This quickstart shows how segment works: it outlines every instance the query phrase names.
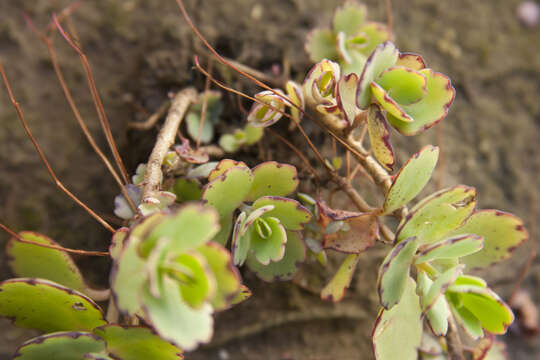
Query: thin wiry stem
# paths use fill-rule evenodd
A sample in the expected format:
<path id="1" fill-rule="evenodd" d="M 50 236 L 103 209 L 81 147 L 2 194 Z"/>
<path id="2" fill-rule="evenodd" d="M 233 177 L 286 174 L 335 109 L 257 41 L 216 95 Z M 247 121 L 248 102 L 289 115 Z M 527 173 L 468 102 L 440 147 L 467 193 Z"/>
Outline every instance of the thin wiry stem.
<path id="1" fill-rule="evenodd" d="M 86 56 L 82 50 L 76 45 L 63 29 L 58 20 L 56 14 L 53 14 L 53 19 L 60 33 L 72 47 L 78 53 L 85 71 L 87 80 L 98 115 L 99 118 L 108 143 L 117 165 L 120 170 L 123 179 L 126 185 L 130 183 L 128 175 L 119 153 L 111 131 L 109 122 L 96 86 L 91 68 Z"/>
<path id="2" fill-rule="evenodd" d="M 29 17 L 25 13 L 24 16 L 30 28 L 37 34 L 47 47 L 52 64 L 57 77 L 65 96 L 76 119 L 81 129 L 94 151 L 101 159 L 119 186 L 122 193 L 133 212 L 137 212 L 137 208 L 127 191 L 121 179 L 110 162 L 109 160 L 96 143 L 78 109 L 68 87 L 62 72 L 55 52 L 53 47 L 52 40 L 44 34 L 39 32 Z"/>
<path id="3" fill-rule="evenodd" d="M 18 241 L 24 243 L 38 246 L 57 250 L 75 254 L 79 255 L 92 256 L 108 256 L 109 254 L 108 252 L 94 251 L 90 251 L 74 249 L 67 248 L 57 245 L 35 242 L 30 240 L 26 240 L 3 224 L 0 222 L 0 228 L 2 229 Z"/>
<path id="4" fill-rule="evenodd" d="M 297 154 L 300 159 L 301 159 L 308 169 L 310 173 L 312 173 L 318 183 L 320 183 L 320 179 L 319 176 L 311 165 L 309 161 L 302 153 L 302 152 L 291 143 L 278 133 L 274 131 L 267 127 L 266 131 L 267 131 L 274 136 L 284 143 L 292 150 Z"/>
<path id="5" fill-rule="evenodd" d="M 108 230 L 112 232 L 115 232 L 114 228 L 98 215 L 66 188 L 58 178 L 49 163 L 39 145 L 33 136 L 31 131 L 26 121 L 25 120 L 21 109 L 13 94 L 11 87 L 7 78 L 2 64 L 0 62 L 0 72 L 5 86 L 8 92 L 11 102 L 14 107 L 21 122 L 27 134 L 39 155 L 49 174 L 55 183 L 60 189 Z"/>
<path id="6" fill-rule="evenodd" d="M 208 93 L 210 85 L 210 79 L 211 78 L 207 77 L 205 83 L 205 87 L 201 112 L 199 127 L 197 135 L 196 148 L 198 149 L 200 146 L 200 141 L 202 134 L 203 129 L 206 119 L 208 103 Z M 208 65 L 208 74 L 212 74 L 213 65 L 213 61 L 214 60 L 210 59 Z"/>

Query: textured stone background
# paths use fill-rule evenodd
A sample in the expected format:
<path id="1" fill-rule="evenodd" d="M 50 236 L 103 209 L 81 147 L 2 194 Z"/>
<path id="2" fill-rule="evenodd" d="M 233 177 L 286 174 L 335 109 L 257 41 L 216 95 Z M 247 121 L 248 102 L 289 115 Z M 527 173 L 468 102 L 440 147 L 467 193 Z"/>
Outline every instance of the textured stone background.
<path id="1" fill-rule="evenodd" d="M 444 186 L 462 183 L 478 187 L 480 207 L 508 210 L 529 221 L 531 199 L 538 199 L 540 158 L 537 144 L 540 139 L 540 27 L 525 29 L 514 16 L 519 0 L 476 1 L 394 0 L 394 25 L 398 47 L 402 50 L 422 53 L 429 66 L 450 76 L 457 91 L 457 97 L 449 115 L 443 123 Z M 168 92 L 194 82 L 200 88 L 204 82 L 191 68 L 194 52 L 201 53 L 202 48 L 185 24 L 173 0 L 102 0 L 85 2 L 73 18 L 96 77 L 96 81 L 122 154 L 131 171 L 148 156 L 156 132 L 136 133 L 126 131 L 127 122 L 141 119 L 158 108 Z M 381 256 L 365 255 L 347 298 L 339 309 L 346 315 L 337 320 L 332 305 L 322 304 L 316 296 L 287 284 L 262 285 L 245 273 L 248 284 L 254 286 L 255 297 L 242 306 L 219 317 L 216 338 L 222 338 L 247 326 L 280 318 L 284 324 L 188 357 L 197 359 L 264 359 L 370 359 L 369 335 L 376 311 L 376 300 L 369 292 L 374 283 L 376 262 Z M 0 4 L 0 57 L 31 127 L 58 174 L 68 187 L 91 207 L 104 214 L 112 214 L 112 200 L 118 189 L 80 132 L 58 85 L 44 45 L 25 27 L 22 12 L 26 10 L 41 26 L 47 22 L 51 13 L 68 5 L 66 0 L 2 0 Z M 285 57 L 290 61 L 293 75 L 300 77 L 310 67 L 302 46 L 305 36 L 312 26 L 328 24 L 333 10 L 341 1 L 291 0 L 264 1 L 248 0 L 202 0 L 186 2 L 199 28 L 223 54 L 266 72 Z M 54 187 L 17 120 L 4 91 L 0 89 L 0 220 L 17 230 L 39 230 L 67 246 L 95 249 L 106 249 L 108 233 Z M 58 36 L 55 45 L 68 82 L 82 113 L 94 133 L 99 134 L 97 118 L 78 57 Z M 486 275 L 499 293 L 506 297 L 529 251 L 526 244 L 512 260 L 488 271 Z M 402 160 L 423 144 L 439 143 L 435 129 L 415 138 L 393 137 Z M 510 335 L 512 359 L 533 359 L 540 348 L 539 340 Z M 104 285 L 109 264 L 105 259 L 85 258 L 77 260 L 92 283 Z M 2 321 L 0 330 L 0 357 L 11 352 L 15 343 L 27 336 Z M 525 285 L 537 303 L 540 299 L 540 265 L 536 261 Z M 367 0 L 371 19 L 384 20 L 384 1 Z M 232 104 L 224 126 L 240 123 Z M 292 321 L 296 312 L 312 312 L 314 320 Z M 0 279 L 11 277 L 3 256 L 0 260 Z M 251 91 L 254 87 L 233 77 L 229 84 Z M 105 146 L 104 138 L 98 134 L 100 145 Z M 5 243 L 6 235 L 0 234 L 0 241 Z M 316 315 L 321 306 L 325 315 Z M 228 72 L 221 71 L 221 77 L 227 78 Z"/>

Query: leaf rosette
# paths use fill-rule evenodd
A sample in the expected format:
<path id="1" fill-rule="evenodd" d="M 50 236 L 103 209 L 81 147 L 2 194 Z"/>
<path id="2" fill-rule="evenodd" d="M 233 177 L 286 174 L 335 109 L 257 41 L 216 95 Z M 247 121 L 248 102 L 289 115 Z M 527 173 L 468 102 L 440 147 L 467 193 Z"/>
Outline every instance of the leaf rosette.
<path id="1" fill-rule="evenodd" d="M 152 326 L 161 337 L 187 350 L 195 348 L 199 343 L 209 341 L 212 335 L 213 327 L 212 312 L 227 308 L 240 291 L 241 283 L 239 273 L 233 265 L 229 253 L 220 245 L 210 241 L 219 231 L 219 218 L 217 212 L 210 207 L 197 204 L 187 204 L 171 215 L 156 213 L 133 227 L 121 245 L 121 249 L 115 258 L 111 278 L 111 286 L 117 307 L 121 312 L 131 316 L 139 316 Z"/>

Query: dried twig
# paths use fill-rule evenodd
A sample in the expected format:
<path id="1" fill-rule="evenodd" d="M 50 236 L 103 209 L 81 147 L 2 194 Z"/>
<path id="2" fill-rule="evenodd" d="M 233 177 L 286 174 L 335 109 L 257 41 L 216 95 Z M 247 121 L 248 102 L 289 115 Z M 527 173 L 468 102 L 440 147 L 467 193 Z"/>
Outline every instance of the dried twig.
<path id="1" fill-rule="evenodd" d="M 145 174 L 142 201 L 146 202 L 153 197 L 154 192 L 158 191 L 163 177 L 161 169 L 164 159 L 169 149 L 174 143 L 178 129 L 190 104 L 197 100 L 197 93 L 195 89 L 190 87 L 183 90 L 176 94 L 172 102 L 166 119 L 163 126 L 160 131 L 153 149 L 148 161 Z"/>

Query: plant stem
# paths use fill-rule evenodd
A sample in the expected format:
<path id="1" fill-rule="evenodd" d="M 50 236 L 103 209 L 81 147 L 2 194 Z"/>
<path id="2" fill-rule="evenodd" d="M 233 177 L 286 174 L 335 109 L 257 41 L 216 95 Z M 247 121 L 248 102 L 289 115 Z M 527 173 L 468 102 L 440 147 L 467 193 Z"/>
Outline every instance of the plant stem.
<path id="1" fill-rule="evenodd" d="M 190 104 L 196 101 L 197 97 L 197 93 L 194 88 L 190 87 L 177 93 L 173 100 L 164 124 L 159 133 L 154 147 L 147 163 L 146 171 L 144 179 L 144 184 L 142 200 L 145 203 L 149 198 L 153 197 L 154 192 L 158 191 L 163 177 L 161 169 L 163 161 L 169 149 L 174 143 L 178 129 Z"/>
<path id="2" fill-rule="evenodd" d="M 459 334 L 458 329 L 454 317 L 451 315 L 448 320 L 449 324 L 447 335 L 446 335 L 448 351 L 449 356 L 449 360 L 465 360 L 462 343 Z"/>

